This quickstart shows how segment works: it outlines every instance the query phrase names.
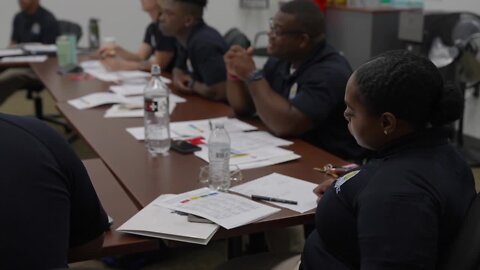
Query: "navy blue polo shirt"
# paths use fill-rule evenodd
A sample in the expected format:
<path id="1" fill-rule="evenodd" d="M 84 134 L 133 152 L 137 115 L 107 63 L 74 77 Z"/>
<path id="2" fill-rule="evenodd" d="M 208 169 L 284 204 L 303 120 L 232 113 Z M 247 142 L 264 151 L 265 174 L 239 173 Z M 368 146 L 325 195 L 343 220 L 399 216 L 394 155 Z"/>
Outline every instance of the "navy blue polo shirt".
<path id="1" fill-rule="evenodd" d="M 470 168 L 456 150 L 448 141 L 444 131 L 440 129 L 432 129 L 405 136 L 380 151 L 377 156 L 359 170 L 350 173 L 338 179 L 326 192 L 317 206 L 316 217 L 316 228 L 306 241 L 303 254 L 302 262 L 304 270 L 317 269 L 334 270 L 351 269 L 391 269 L 434 270 L 448 250 L 461 225 L 467 211 L 476 194 L 474 179 Z"/>
<path id="2" fill-rule="evenodd" d="M 346 59 L 328 44 L 324 43 L 318 45 L 304 63 L 291 74 L 290 65 L 288 61 L 275 58 L 270 58 L 264 66 L 264 75 L 273 90 L 287 99 L 295 107 L 312 120 L 314 127 L 302 136 L 303 139 L 329 152 L 346 159 L 356 160 L 361 158 L 365 151 L 359 147 L 349 132 L 347 126 L 347 122 L 344 118 L 343 113 L 345 109 L 344 97 L 346 84 L 352 72 L 351 68 Z"/>
<path id="3" fill-rule="evenodd" d="M 192 76 L 194 80 L 204 83 L 209 86 L 226 81 L 226 69 L 223 57 L 227 50 L 227 45 L 225 41 L 218 31 L 207 25 L 202 21 L 193 27 L 187 41 L 187 49 L 178 43 L 177 50 L 177 60 L 175 66 L 176 67 L 188 72 Z"/>
<path id="4" fill-rule="evenodd" d="M 158 26 L 158 22 L 153 22 L 148 25 L 144 35 L 143 42 L 151 47 L 153 53 L 147 57 L 150 57 L 155 51 L 162 52 L 168 52 L 175 53 L 176 49 L 176 42 L 175 38 L 165 36 L 161 31 Z M 165 70 L 165 71 L 170 72 L 173 68 L 175 61 L 176 60 L 172 60 Z"/>
<path id="5" fill-rule="evenodd" d="M 39 7 L 34 15 L 30 15 L 23 11 L 19 13 L 14 17 L 11 41 L 17 43 L 25 43 L 36 42 L 46 44 L 54 44 L 58 35 L 60 34 L 59 25 L 54 15 L 50 12 L 42 7 Z"/>
<path id="6" fill-rule="evenodd" d="M 85 167 L 65 139 L 47 125 L 38 119 L 0 114 L 0 183 L 0 215 L 3 219 L 0 223 L 0 269 L 54 269 L 67 267 L 68 248 L 79 246 L 97 238 L 108 228 L 108 219 L 95 192 Z"/>

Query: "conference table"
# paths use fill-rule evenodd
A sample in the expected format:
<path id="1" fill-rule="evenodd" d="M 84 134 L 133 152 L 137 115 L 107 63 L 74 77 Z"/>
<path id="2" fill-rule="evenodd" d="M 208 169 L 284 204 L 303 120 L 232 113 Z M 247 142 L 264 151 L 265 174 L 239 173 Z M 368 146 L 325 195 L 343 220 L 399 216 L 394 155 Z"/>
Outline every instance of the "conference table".
<path id="1" fill-rule="evenodd" d="M 181 154 L 171 151 L 165 156 L 152 157 L 145 148 L 143 142 L 135 140 L 132 135 L 126 132 L 126 128 L 143 126 L 143 118 L 105 118 L 104 114 L 109 105 L 86 110 L 78 110 L 67 103 L 68 100 L 92 93 L 108 90 L 110 84 L 93 79 L 85 80 L 57 74 L 57 62 L 55 58 L 49 58 L 46 62 L 30 64 L 32 68 L 48 89 L 57 103 L 57 107 L 67 120 L 80 135 L 91 147 L 105 164 L 134 205 L 139 209 L 143 208 L 160 195 L 181 193 L 202 187 L 198 179 L 199 168 L 207 163 L 191 154 Z M 244 181 L 250 181 L 274 172 L 316 183 L 320 183 L 330 177 L 312 169 L 329 163 L 339 165 L 347 164 L 347 162 L 300 139 L 287 138 L 295 143 L 285 148 L 301 156 L 300 159 L 276 165 L 242 171 Z M 221 229 L 215 234 L 214 239 L 223 239 L 290 226 L 313 222 L 314 210 L 302 214 L 286 209 L 282 210 L 266 218 L 253 223 L 229 230 Z M 234 112 L 227 104 L 208 100 L 198 96 L 184 95 L 174 92 L 187 99 L 187 103 L 178 103 L 171 117 L 171 122 L 201 119 L 224 116 L 235 117 Z M 238 118 L 241 120 L 256 126 L 261 130 L 267 130 L 258 118 Z"/>

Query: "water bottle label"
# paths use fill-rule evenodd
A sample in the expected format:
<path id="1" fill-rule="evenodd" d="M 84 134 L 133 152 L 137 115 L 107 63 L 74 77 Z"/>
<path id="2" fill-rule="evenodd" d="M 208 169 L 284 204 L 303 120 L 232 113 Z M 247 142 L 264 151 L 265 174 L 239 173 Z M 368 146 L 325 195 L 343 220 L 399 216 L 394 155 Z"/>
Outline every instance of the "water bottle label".
<path id="1" fill-rule="evenodd" d="M 159 110 L 158 102 L 151 99 L 150 100 L 146 99 L 148 100 L 145 100 L 145 104 L 144 105 L 145 111 L 150 112 L 158 112 Z"/>
<path id="2" fill-rule="evenodd" d="M 227 157 L 228 153 L 226 152 L 217 152 L 216 154 L 215 152 L 215 157 L 219 159 L 223 159 Z"/>

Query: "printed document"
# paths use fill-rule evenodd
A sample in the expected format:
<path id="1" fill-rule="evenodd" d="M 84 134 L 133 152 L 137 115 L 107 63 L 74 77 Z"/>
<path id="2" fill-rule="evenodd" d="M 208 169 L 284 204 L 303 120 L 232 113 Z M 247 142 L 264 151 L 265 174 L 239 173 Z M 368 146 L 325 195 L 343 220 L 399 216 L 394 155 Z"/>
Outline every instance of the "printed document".
<path id="1" fill-rule="evenodd" d="M 269 206 L 238 195 L 215 191 L 205 188 L 195 190 L 180 194 L 168 199 L 156 202 L 156 205 L 182 212 L 196 215 L 210 220 L 227 229 L 231 229 L 259 220 L 279 211 L 280 209 Z"/>
<path id="2" fill-rule="evenodd" d="M 13 56 L 5 57 L 1 59 L 1 63 L 32 63 L 45 62 L 48 58 L 48 56 L 44 55 L 40 55 L 36 56 Z"/>
<path id="3" fill-rule="evenodd" d="M 238 132 L 256 130 L 256 127 L 244 122 L 234 118 L 220 117 L 218 118 L 214 118 L 201 120 L 174 122 L 170 124 L 171 135 L 173 139 L 181 139 L 198 137 L 202 137 L 208 139 L 211 131 L 209 127 L 213 128 L 216 122 L 223 122 L 227 131 L 231 134 Z M 133 127 L 131 128 L 127 128 L 127 131 L 138 140 L 144 140 L 144 127 Z"/>
<path id="4" fill-rule="evenodd" d="M 316 208 L 317 204 L 316 202 L 317 196 L 313 193 L 313 189 L 318 185 L 313 183 L 276 173 L 271 174 L 243 184 L 231 188 L 230 190 L 242 194 L 246 196 L 257 195 L 295 201 L 299 204 L 296 205 L 273 202 L 268 202 L 279 206 L 290 209 L 297 212 L 303 213 L 312 209 Z"/>
<path id="5" fill-rule="evenodd" d="M 157 204 L 164 200 L 174 197 L 176 195 L 161 195 L 155 200 L 140 211 L 117 229 L 117 231 L 165 239 L 186 242 L 206 245 L 210 240 L 218 229 L 220 227 L 216 224 L 200 223 L 195 223 L 187 221 L 187 215 L 176 212 L 158 205 Z"/>
<path id="6" fill-rule="evenodd" d="M 26 53 L 23 50 L 19 49 L 0 49 L 0 57 L 13 56 L 23 55 Z"/>
<path id="7" fill-rule="evenodd" d="M 76 108 L 80 110 L 91 108 L 98 106 L 107 104 L 122 103 L 128 103 L 128 99 L 120 95 L 112 93 L 104 92 L 95 93 L 86 95 L 82 97 L 74 99 L 68 101 L 69 104 Z"/>

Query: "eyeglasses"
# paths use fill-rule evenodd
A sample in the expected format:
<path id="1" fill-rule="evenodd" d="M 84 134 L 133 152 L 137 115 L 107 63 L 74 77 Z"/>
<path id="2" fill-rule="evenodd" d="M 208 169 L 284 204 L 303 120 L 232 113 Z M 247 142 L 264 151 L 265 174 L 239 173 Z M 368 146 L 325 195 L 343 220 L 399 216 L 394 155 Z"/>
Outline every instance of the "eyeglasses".
<path id="1" fill-rule="evenodd" d="M 269 23 L 269 25 L 270 29 L 269 34 L 273 36 L 277 36 L 294 35 L 301 35 L 306 33 L 303 31 L 282 31 L 277 28 L 279 27 L 275 25 L 273 18 L 270 18 Z"/>

